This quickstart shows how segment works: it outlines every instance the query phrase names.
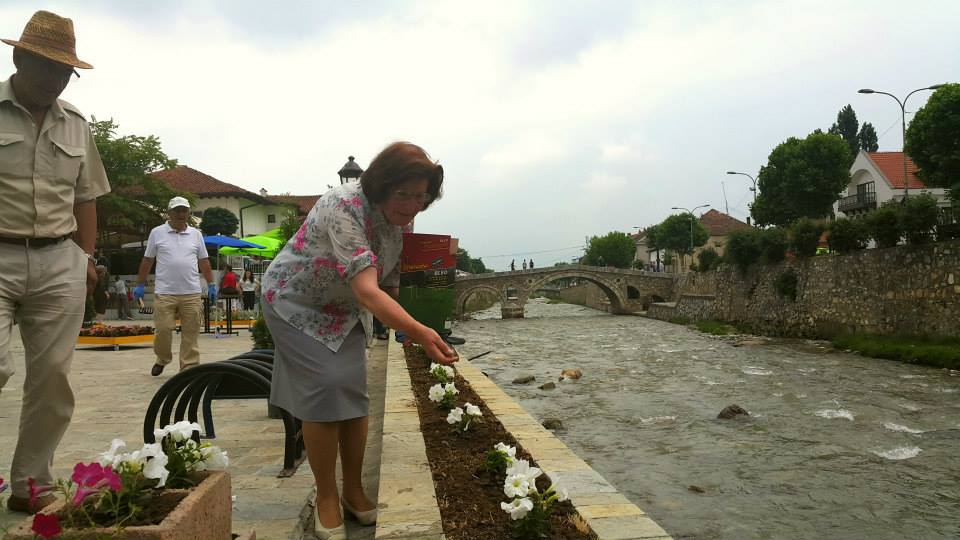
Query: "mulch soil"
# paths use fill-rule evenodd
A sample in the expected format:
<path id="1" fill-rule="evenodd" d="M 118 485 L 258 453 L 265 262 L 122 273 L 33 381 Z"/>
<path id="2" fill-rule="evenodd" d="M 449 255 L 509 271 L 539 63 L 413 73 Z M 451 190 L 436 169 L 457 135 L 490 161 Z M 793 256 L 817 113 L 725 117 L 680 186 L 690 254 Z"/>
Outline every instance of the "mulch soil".
<path id="1" fill-rule="evenodd" d="M 445 536 L 450 540 L 497 540 L 511 538 L 511 520 L 509 514 L 500 508 L 500 502 L 510 502 L 503 490 L 504 475 L 488 473 L 483 466 L 487 452 L 500 442 L 517 447 L 517 459 L 528 459 L 532 467 L 536 464 L 528 452 L 522 449 L 463 378 L 457 375 L 454 382 L 459 391 L 457 406 L 461 407 L 468 402 L 480 407 L 483 413 L 481 424 L 473 421 L 467 433 L 457 434 L 452 426 L 446 422 L 448 411 L 439 407 L 428 399 L 428 389 L 437 382 L 428 371 L 430 361 L 419 347 L 406 347 L 405 351 L 428 457 L 432 473 Z M 544 538 L 551 540 L 596 540 L 569 501 L 555 503 L 549 535 Z M 537 487 L 542 493 L 551 483 L 545 474 L 537 478 Z"/>

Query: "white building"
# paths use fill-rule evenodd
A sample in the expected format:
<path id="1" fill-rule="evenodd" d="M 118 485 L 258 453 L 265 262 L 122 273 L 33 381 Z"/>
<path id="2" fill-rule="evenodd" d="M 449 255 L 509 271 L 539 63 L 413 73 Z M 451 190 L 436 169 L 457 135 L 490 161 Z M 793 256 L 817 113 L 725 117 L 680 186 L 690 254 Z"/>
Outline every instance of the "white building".
<path id="1" fill-rule="evenodd" d="M 854 217 L 861 216 L 870 212 L 889 200 L 899 201 L 903 200 L 905 188 L 902 152 L 868 152 L 860 150 L 850 170 L 851 180 L 845 193 L 833 208 L 839 216 Z M 929 194 L 937 200 L 940 208 L 950 208 L 950 202 L 944 188 L 929 188 L 916 176 L 917 166 L 907 157 L 907 176 L 909 184 L 909 195 Z"/>

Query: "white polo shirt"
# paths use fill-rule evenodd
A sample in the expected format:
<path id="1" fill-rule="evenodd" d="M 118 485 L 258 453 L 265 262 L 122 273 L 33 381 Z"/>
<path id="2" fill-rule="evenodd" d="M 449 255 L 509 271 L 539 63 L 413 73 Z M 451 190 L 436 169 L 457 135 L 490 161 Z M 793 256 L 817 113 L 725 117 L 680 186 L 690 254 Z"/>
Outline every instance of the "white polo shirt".
<path id="1" fill-rule="evenodd" d="M 208 258 L 208 253 L 204 244 L 202 234 L 198 229 L 188 225 L 184 231 L 177 232 L 167 222 L 151 230 L 144 256 L 156 259 L 156 279 L 154 292 L 158 294 L 181 295 L 202 293 L 202 289 L 198 266 L 199 260 Z"/>

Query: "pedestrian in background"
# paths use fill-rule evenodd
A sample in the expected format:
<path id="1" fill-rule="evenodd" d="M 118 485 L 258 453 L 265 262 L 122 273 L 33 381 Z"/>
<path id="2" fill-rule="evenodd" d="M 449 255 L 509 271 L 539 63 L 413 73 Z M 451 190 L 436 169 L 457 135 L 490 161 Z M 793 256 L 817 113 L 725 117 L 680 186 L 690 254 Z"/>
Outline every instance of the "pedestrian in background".
<path id="1" fill-rule="evenodd" d="M 13 48 L 14 75 L 0 85 L 0 198 L 4 204 L 0 217 L 0 389 L 15 372 L 9 347 L 14 318 L 18 321 L 26 369 L 22 393 L 18 437 L 10 466 L 12 492 L 6 503 L 11 511 L 33 513 L 56 500 L 52 493 L 34 496 L 27 484 L 30 478 L 39 486 L 53 485 L 51 468 L 56 449 L 69 424 L 74 408 L 74 396 L 68 378 L 87 297 L 92 292 L 97 280 L 93 254 L 97 232 L 96 198 L 111 191 L 89 124 L 77 108 L 59 98 L 76 72 L 75 68 L 89 69 L 93 66 L 77 58 L 73 22 L 48 11 L 37 11 L 26 25 L 19 40 L 2 39 Z"/>
<path id="2" fill-rule="evenodd" d="M 526 259 L 524 259 L 522 265 L 523 270 L 527 270 L 528 266 Z"/>
<path id="3" fill-rule="evenodd" d="M 156 260 L 156 278 L 154 290 L 154 315 L 155 331 L 154 350 L 156 358 L 150 374 L 157 377 L 172 360 L 172 335 L 178 317 L 181 322 L 181 339 L 179 355 L 180 370 L 198 365 L 200 357 L 198 340 L 202 319 L 201 283 L 198 276 L 201 272 L 208 285 L 208 295 L 212 304 L 216 301 L 217 291 L 202 233 L 187 223 L 190 213 L 189 200 L 179 196 L 171 199 L 168 204 L 168 222 L 151 229 L 144 255 L 139 267 L 137 285 L 134 289 L 134 298 L 143 299 L 147 276 Z"/>
<path id="4" fill-rule="evenodd" d="M 126 284 L 126 281 L 118 276 L 114 276 L 115 281 L 112 288 L 113 296 L 117 299 L 118 313 L 118 318 L 122 320 L 133 320 L 130 304 L 130 292 Z"/>
<path id="5" fill-rule="evenodd" d="M 534 263 L 533 259 L 530 259 L 529 264 L 529 269 L 533 269 L 534 267 Z"/>
<path id="6" fill-rule="evenodd" d="M 100 265 L 96 266 L 97 278 L 97 282 L 94 288 L 93 296 L 95 315 L 95 322 L 102 323 L 105 317 L 105 312 L 110 299 L 110 291 L 109 276 L 105 266 Z"/>
<path id="7" fill-rule="evenodd" d="M 239 285 L 242 292 L 243 310 L 253 310 L 255 306 L 256 296 L 259 285 L 259 280 L 255 279 L 252 270 L 245 270 Z"/>
<path id="8" fill-rule="evenodd" d="M 511 260 L 510 265 L 510 271 L 513 272 L 515 271 L 515 260 Z"/>

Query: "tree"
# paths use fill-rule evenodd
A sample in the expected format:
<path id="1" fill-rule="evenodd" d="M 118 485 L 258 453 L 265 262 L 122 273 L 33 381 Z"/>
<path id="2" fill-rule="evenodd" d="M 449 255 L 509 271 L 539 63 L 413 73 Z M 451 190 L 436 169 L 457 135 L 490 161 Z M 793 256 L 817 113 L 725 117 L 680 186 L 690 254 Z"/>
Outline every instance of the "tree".
<path id="1" fill-rule="evenodd" d="M 858 152 L 859 146 L 858 134 L 859 124 L 856 114 L 852 106 L 848 104 L 839 111 L 837 115 L 837 121 L 828 129 L 828 134 L 840 136 L 845 141 L 849 148 L 851 157 L 851 162 Z"/>
<path id="2" fill-rule="evenodd" d="M 219 235 L 231 236 L 237 231 L 239 224 L 238 218 L 230 211 L 224 208 L 218 207 L 212 207 L 207 209 L 203 213 L 202 220 L 199 227 L 205 236 Z"/>
<path id="3" fill-rule="evenodd" d="M 960 84 L 947 84 L 935 91 L 924 107 L 918 110 L 907 130 L 905 147 L 907 153 L 918 167 L 918 175 L 928 186 L 950 188 L 954 202 L 960 201 Z"/>
<path id="4" fill-rule="evenodd" d="M 934 231 L 938 225 L 939 211 L 936 199 L 927 193 L 919 196 L 911 196 L 901 205 L 899 218 L 901 227 L 909 244 L 923 244 L 934 240 Z"/>
<path id="5" fill-rule="evenodd" d="M 594 236 L 590 238 L 585 259 L 585 264 L 597 266 L 613 266 L 619 268 L 630 268 L 636 252 L 636 244 L 629 234 L 617 231 L 613 231 L 601 237 Z"/>
<path id="6" fill-rule="evenodd" d="M 820 238 L 826 228 L 821 224 L 808 218 L 801 218 L 793 224 L 790 230 L 790 241 L 795 250 L 796 254 L 801 257 L 811 257 L 817 254 Z"/>
<path id="7" fill-rule="evenodd" d="M 175 190 L 166 183 L 154 177 L 150 173 L 171 168 L 177 165 L 176 160 L 170 158 L 162 151 L 159 139 L 154 136 L 116 136 L 117 125 L 112 120 L 98 121 L 94 118 L 90 125 L 96 145 L 111 185 L 111 192 L 97 198 L 98 228 L 102 239 L 114 236 L 119 240 L 122 234 L 143 238 L 150 229 L 166 220 L 166 205 L 170 198 L 179 195 L 192 199 L 192 194 Z"/>
<path id="8" fill-rule="evenodd" d="M 688 213 L 670 215 L 656 227 L 656 241 L 659 247 L 671 250 L 682 255 L 690 255 L 695 248 L 704 245 L 709 239 L 709 232 L 703 224 L 694 216 Z M 692 239 L 691 236 L 691 225 L 692 227 Z"/>
<path id="9" fill-rule="evenodd" d="M 467 250 L 461 248 L 457 250 L 456 259 L 457 260 L 456 267 L 459 270 L 474 274 L 484 273 L 489 271 L 480 258 L 471 258 Z"/>
<path id="10" fill-rule="evenodd" d="M 857 137 L 859 149 L 861 149 L 867 152 L 876 152 L 878 149 L 878 137 L 874 126 L 870 123 L 865 122 L 861 127 Z"/>
<path id="11" fill-rule="evenodd" d="M 813 133 L 803 139 L 791 138 L 779 145 L 771 152 L 767 165 L 761 168 L 758 178 L 759 194 L 750 212 L 758 225 L 788 226 L 801 217 L 822 218 L 831 215 L 833 204 L 850 182 L 850 150 L 846 143 L 836 135 Z"/>

